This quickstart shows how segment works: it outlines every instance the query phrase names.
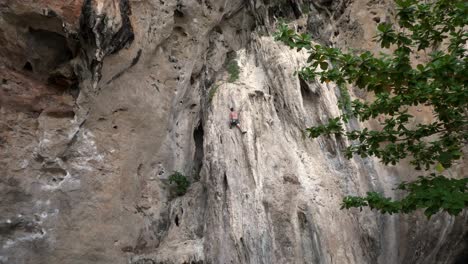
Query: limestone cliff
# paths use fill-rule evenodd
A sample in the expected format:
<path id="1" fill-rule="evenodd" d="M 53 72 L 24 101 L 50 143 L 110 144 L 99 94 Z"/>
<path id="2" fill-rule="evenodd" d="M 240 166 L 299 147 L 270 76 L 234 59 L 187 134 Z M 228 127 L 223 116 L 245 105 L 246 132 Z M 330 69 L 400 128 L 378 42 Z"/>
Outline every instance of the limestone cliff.
<path id="1" fill-rule="evenodd" d="M 379 51 L 371 41 L 376 23 L 393 19 L 392 1 L 333 0 L 63 0 L 0 0 L 0 263 L 54 264 L 103 263 L 163 264 L 180 263 L 426 263 L 462 263 L 466 262 L 468 212 L 456 218 L 441 214 L 427 220 L 420 212 L 410 216 L 386 216 L 367 210 L 361 212 L 338 210 L 342 196 L 377 190 L 392 196 L 400 195 L 392 190 L 401 178 L 409 178 L 414 172 L 406 166 L 388 168 L 371 159 L 345 159 L 342 152 L 348 142 L 341 138 L 308 139 L 303 136 L 304 128 L 325 122 L 327 118 L 338 115 L 339 90 L 332 84 L 306 83 L 293 74 L 305 61 L 306 54 L 294 51 L 273 40 L 271 36 L 278 18 L 285 18 L 299 30 L 310 32 L 318 43 Z M 185 195 L 176 198 L 167 179 L 176 170 L 188 176 L 192 184 Z M 244 135 L 226 123 L 230 106 L 240 109 L 241 124 L 248 132 Z M 235 61 L 240 67 L 239 79 L 230 83 L 227 65 Z M 452 173 L 467 175 L 463 164 Z"/>

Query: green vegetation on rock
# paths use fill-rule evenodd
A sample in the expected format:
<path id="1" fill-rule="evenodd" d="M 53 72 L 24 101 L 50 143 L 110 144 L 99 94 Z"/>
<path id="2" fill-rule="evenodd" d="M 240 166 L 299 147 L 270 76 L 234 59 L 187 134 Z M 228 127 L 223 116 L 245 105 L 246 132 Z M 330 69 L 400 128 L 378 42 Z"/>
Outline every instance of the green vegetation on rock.
<path id="1" fill-rule="evenodd" d="M 348 196 L 343 201 L 342 208 L 347 208 L 368 206 L 383 213 L 408 213 L 420 208 L 429 217 L 441 210 L 453 215 L 457 215 L 468 206 L 467 179 L 449 179 L 441 174 L 464 156 L 463 149 L 468 139 L 468 77 L 466 44 L 468 36 L 466 30 L 468 19 L 468 2 L 461 0 L 441 0 L 429 1 L 407 0 L 396 0 L 398 25 L 387 23 L 380 23 L 377 28 L 378 32 L 376 39 L 383 48 L 391 48 L 392 53 L 376 56 L 367 51 L 359 54 L 344 52 L 340 49 L 311 44 L 311 36 L 304 34 L 298 34 L 284 24 L 280 25 L 279 30 L 275 35 L 276 39 L 297 50 L 306 49 L 310 54 L 306 65 L 298 73 L 301 78 L 308 81 L 318 79 L 322 82 L 334 82 L 341 88 L 351 85 L 375 94 L 375 101 L 353 100 L 342 116 L 333 118 L 326 124 L 306 129 L 309 137 L 314 138 L 323 135 L 344 135 L 353 143 L 346 148 L 346 157 L 350 158 L 356 154 L 362 157 L 376 157 L 386 164 L 394 165 L 407 158 L 416 170 L 436 171 L 428 176 L 421 176 L 416 181 L 400 184 L 397 188 L 407 193 L 403 199 L 394 201 L 374 192 L 369 192 L 366 197 Z M 343 125 L 353 118 L 363 121 L 379 118 L 383 116 L 382 129 L 376 130 L 366 128 L 346 132 Z M 411 106 L 429 107 L 434 113 L 433 122 L 416 124 L 416 118 L 408 111 Z M 417 62 L 413 59 L 423 51 L 430 55 L 427 60 Z"/>
<path id="2" fill-rule="evenodd" d="M 236 59 L 230 59 L 227 65 L 227 70 L 229 74 L 228 82 L 232 83 L 238 80 L 239 79 L 240 69 L 240 68 Z"/>
<path id="3" fill-rule="evenodd" d="M 188 180 L 186 176 L 181 173 L 176 171 L 171 175 L 169 177 L 169 183 L 171 184 L 175 184 L 175 193 L 179 196 L 180 196 L 184 195 L 187 191 L 188 187 L 190 186 L 190 182 Z"/>

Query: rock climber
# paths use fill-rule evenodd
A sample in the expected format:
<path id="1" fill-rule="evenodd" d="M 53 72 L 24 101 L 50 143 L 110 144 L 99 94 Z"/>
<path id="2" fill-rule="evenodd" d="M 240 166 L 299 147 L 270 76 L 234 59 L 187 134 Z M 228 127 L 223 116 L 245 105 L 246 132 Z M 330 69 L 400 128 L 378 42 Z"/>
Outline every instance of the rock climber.
<path id="1" fill-rule="evenodd" d="M 231 111 L 229 115 L 230 123 L 230 128 L 232 129 L 233 126 L 235 126 L 243 133 L 241 134 L 245 134 L 248 131 L 243 131 L 240 125 L 239 119 L 239 115 L 238 112 L 235 111 L 233 107 L 230 108 Z"/>

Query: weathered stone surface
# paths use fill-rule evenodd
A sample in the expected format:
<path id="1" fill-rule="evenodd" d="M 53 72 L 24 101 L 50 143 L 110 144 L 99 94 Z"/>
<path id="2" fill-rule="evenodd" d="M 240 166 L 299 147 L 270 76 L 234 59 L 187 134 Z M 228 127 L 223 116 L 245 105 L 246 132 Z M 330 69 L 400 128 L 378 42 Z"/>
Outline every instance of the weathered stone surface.
<path id="1" fill-rule="evenodd" d="M 367 210 L 360 212 L 339 210 L 340 199 L 347 194 L 362 194 L 369 190 L 383 191 L 390 196 L 398 196 L 392 189 L 400 178 L 409 179 L 413 173 L 408 166 L 385 168 L 372 159 L 344 159 L 342 151 L 347 142 L 338 138 L 306 139 L 301 132 L 305 127 L 324 122 L 340 112 L 336 105 L 339 94 L 335 86 L 300 81 L 293 73 L 304 62 L 306 54 L 296 52 L 274 41 L 270 35 L 278 15 L 286 16 L 300 30 L 312 30 L 319 41 L 339 46 L 363 47 L 378 51 L 371 42 L 375 17 L 382 18 L 392 6 L 385 1 L 284 1 L 258 1 L 226 0 L 220 1 L 164 0 L 0 1 L 0 220 L 0 263 L 308 263 L 462 263 L 466 247 L 467 212 L 457 218 L 440 215 L 427 221 L 420 213 L 410 216 L 383 216 Z M 183 172 L 192 183 L 187 193 L 179 198 L 173 195 L 168 180 L 173 171 Z M 227 121 L 228 109 L 231 105 L 241 110 L 241 124 L 248 132 L 242 136 L 237 129 L 230 130 Z M 228 84 L 227 60 L 237 59 L 241 71 L 239 80 Z M 453 175 L 466 175 L 466 166 L 462 164 L 453 170 Z"/>

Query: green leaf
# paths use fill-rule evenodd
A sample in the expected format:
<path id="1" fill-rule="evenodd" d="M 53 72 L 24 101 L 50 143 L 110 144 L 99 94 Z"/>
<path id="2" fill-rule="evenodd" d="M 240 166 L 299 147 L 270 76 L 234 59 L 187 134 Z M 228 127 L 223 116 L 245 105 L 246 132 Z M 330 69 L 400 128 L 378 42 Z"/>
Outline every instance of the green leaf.
<path id="1" fill-rule="evenodd" d="M 327 70 L 328 68 L 328 63 L 326 62 L 320 62 L 320 66 L 322 70 Z"/>
<path id="2" fill-rule="evenodd" d="M 310 36 L 294 32 L 284 24 L 280 24 L 279 33 L 274 33 L 276 38 L 292 48 L 308 48 L 310 53 L 307 64 L 299 72 L 300 77 L 308 81 L 318 79 L 322 82 L 334 81 L 340 90 L 338 104 L 341 111 L 341 118 L 331 118 L 327 124 L 319 124 L 306 130 L 309 137 L 314 138 L 321 136 L 346 136 L 350 143 L 344 150 L 345 157 L 349 159 L 356 155 L 363 157 L 375 157 L 383 163 L 396 165 L 406 158 L 415 170 L 434 170 L 440 174 L 457 161 L 464 158 L 463 149 L 468 139 L 468 118 L 466 114 L 468 107 L 466 48 L 468 20 L 466 16 L 467 4 L 460 0 L 437 0 L 433 1 L 397 0 L 397 26 L 390 23 L 380 23 L 377 27 L 376 41 L 384 48 L 393 48 L 379 55 L 375 55 L 369 51 L 360 52 L 355 50 L 348 52 L 335 48 L 312 44 Z M 400 190 L 408 195 L 401 200 L 393 200 L 372 193 L 365 197 L 356 197 L 344 201 L 344 208 L 369 206 L 383 213 L 408 213 L 421 208 L 428 217 L 442 210 L 452 215 L 459 214 L 468 204 L 466 180 L 448 179 L 442 176 L 431 175 L 413 182 L 403 183 L 399 186 Z M 372 100 L 352 100 L 346 87 L 357 87 L 374 96 Z M 383 127 L 356 129 L 356 121 L 374 120 Z M 433 111 L 433 117 L 429 119 L 426 113 L 410 113 L 407 109 L 420 109 L 424 107 Z M 433 47 L 439 47 L 442 43 L 447 44 L 447 49 L 442 48 L 432 52 Z M 430 55 L 426 58 L 417 59 L 422 53 Z"/>

